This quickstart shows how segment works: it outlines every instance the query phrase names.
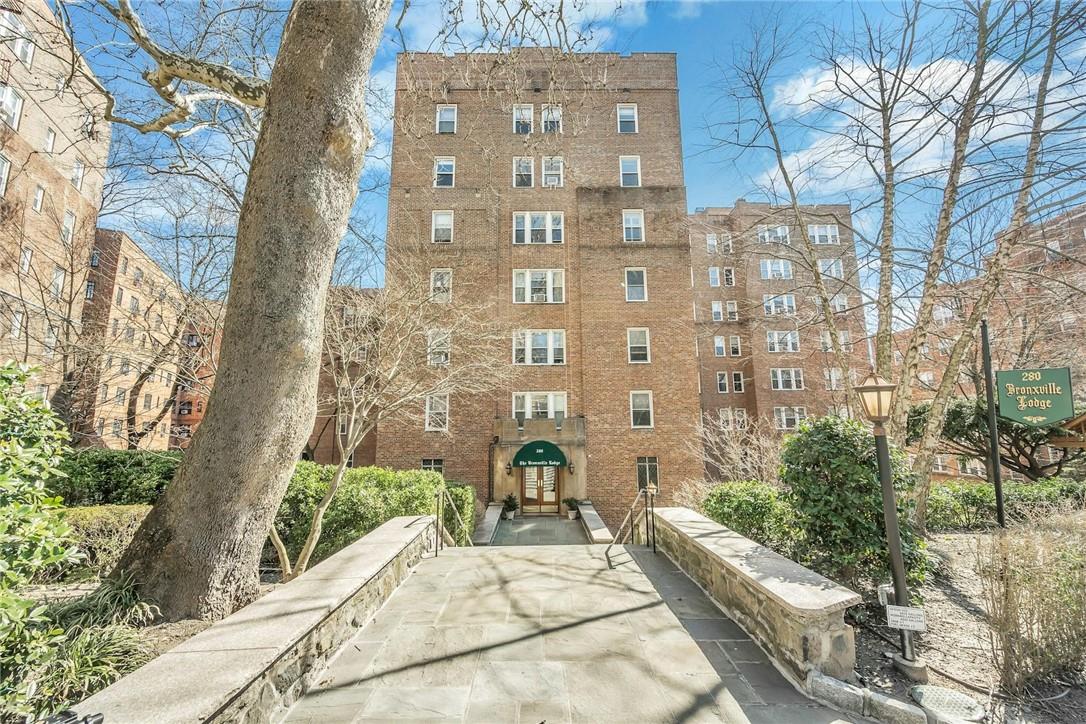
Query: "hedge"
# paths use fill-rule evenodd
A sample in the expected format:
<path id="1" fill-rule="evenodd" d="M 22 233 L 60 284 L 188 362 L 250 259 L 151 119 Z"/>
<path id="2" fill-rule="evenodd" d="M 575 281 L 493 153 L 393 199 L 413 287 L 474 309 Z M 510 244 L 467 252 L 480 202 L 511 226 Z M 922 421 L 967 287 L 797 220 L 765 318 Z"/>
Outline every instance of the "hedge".
<path id="1" fill-rule="evenodd" d="M 60 468 L 66 477 L 52 484 L 52 492 L 62 497 L 66 506 L 127 505 L 152 504 L 172 478 L 181 458 L 181 452 L 136 451 L 84 448 L 70 454 L 63 459 Z"/>
<path id="2" fill-rule="evenodd" d="M 930 530 L 975 530 L 994 526 L 996 522 L 996 500 L 993 486 L 988 483 L 963 480 L 950 480 L 933 486 L 928 498 L 928 524 Z M 1003 483 L 1005 511 L 1010 521 L 1024 521 L 1034 515 L 1058 508 L 1086 509 L 1086 483 L 1062 478 L 1048 478 L 1026 483 L 1009 481 Z"/>
<path id="3" fill-rule="evenodd" d="M 796 538 L 793 510 L 775 487 L 759 481 L 731 481 L 712 488 L 702 503 L 702 511 L 707 517 L 744 536 L 786 555 L 792 552 Z"/>
<path id="4" fill-rule="evenodd" d="M 150 505 L 102 505 L 98 506 L 68 508 L 64 513 L 64 518 L 73 530 L 73 537 L 78 549 L 85 557 L 78 569 L 97 577 L 106 576 L 117 563 L 150 509 Z"/>

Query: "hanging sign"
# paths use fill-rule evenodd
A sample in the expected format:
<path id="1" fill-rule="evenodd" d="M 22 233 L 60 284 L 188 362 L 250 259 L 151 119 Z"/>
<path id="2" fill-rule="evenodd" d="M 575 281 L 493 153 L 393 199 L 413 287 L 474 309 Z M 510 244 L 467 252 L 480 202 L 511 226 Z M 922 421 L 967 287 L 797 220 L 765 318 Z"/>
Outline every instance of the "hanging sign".
<path id="1" fill-rule="evenodd" d="M 1006 370 L 996 372 L 996 386 L 998 394 L 998 412 L 1001 417 L 1033 427 L 1045 427 L 1072 418 L 1074 414 L 1070 368 L 1059 368 Z"/>
<path id="2" fill-rule="evenodd" d="M 892 628 L 922 632 L 926 630 L 926 616 L 923 609 L 915 607 L 909 607 L 893 605 L 886 605 L 887 625 Z"/>

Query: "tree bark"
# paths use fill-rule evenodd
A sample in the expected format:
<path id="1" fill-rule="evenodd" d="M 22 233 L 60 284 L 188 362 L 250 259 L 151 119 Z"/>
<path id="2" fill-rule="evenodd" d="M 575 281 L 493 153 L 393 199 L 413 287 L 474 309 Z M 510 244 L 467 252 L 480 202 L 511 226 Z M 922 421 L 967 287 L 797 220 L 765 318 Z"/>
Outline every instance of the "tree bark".
<path id="1" fill-rule="evenodd" d="M 370 136 L 366 123 L 364 94 L 372 61 L 389 13 L 391 0 L 297 0 L 290 12 L 271 78 L 263 124 L 256 145 L 238 226 L 236 249 L 217 376 L 205 417 L 172 483 L 141 526 L 113 575 L 133 573 L 143 594 L 159 605 L 165 618 L 219 619 L 257 597 L 260 552 L 314 418 L 326 299 L 335 250 L 345 232 Z"/>

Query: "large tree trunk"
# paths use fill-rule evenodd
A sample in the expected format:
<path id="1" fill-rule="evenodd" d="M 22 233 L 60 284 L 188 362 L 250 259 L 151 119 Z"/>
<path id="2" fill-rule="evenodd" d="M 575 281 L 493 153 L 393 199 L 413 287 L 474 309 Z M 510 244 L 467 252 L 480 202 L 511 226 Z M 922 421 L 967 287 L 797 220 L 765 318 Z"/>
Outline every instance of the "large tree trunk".
<path id="1" fill-rule="evenodd" d="M 256 597 L 258 562 L 274 516 L 314 420 L 326 298 L 335 250 L 345 231 L 370 135 L 366 125 L 364 94 L 373 57 L 389 14 L 390 0 L 298 0 L 289 15 L 272 75 L 265 116 L 256 146 L 241 213 L 218 371 L 207 413 L 171 485 L 143 523 L 114 573 L 133 572 L 145 595 L 157 602 L 166 618 L 221 618 Z"/>

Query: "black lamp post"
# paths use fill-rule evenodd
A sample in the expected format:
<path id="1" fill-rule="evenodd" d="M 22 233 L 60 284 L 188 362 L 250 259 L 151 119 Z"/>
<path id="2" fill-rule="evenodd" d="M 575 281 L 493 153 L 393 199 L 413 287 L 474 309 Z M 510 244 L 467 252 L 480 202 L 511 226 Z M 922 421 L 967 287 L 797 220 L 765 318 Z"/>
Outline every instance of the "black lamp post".
<path id="1" fill-rule="evenodd" d="M 872 423 L 882 492 L 885 527 L 891 563 L 896 606 L 910 606 L 895 495 L 893 484 L 889 448 L 884 424 L 889 418 L 895 385 L 882 378 L 872 371 L 856 389 L 865 413 Z M 926 680 L 926 666 L 916 658 L 910 630 L 901 629 L 903 660 L 894 657 L 897 668 L 916 680 Z"/>

